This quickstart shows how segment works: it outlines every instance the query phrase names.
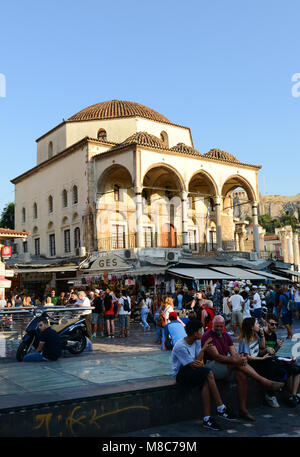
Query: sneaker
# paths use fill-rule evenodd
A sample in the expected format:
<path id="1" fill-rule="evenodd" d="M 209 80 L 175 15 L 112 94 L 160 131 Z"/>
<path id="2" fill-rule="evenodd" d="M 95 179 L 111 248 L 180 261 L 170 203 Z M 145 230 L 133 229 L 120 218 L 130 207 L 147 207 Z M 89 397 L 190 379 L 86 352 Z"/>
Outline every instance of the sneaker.
<path id="1" fill-rule="evenodd" d="M 231 331 L 226 332 L 231 336 L 235 335 L 234 334 L 234 333 L 235 332 Z"/>
<path id="2" fill-rule="evenodd" d="M 235 422 L 233 421 L 238 421 L 238 419 L 236 415 L 226 406 L 221 413 L 217 411 L 217 416 L 227 420 L 230 421 Z"/>
<path id="3" fill-rule="evenodd" d="M 216 431 L 220 431 L 221 429 L 221 428 L 215 421 L 213 417 L 209 417 L 209 419 L 205 421 L 204 419 L 202 425 L 205 428 Z"/>
<path id="4" fill-rule="evenodd" d="M 111 335 L 111 338 L 114 338 L 114 335 Z"/>
<path id="5" fill-rule="evenodd" d="M 104 333 L 101 333 L 100 337 L 103 338 L 105 337 Z"/>
<path id="6" fill-rule="evenodd" d="M 275 408 L 279 408 L 280 406 L 278 402 L 276 397 L 274 396 L 270 396 L 266 394 L 265 396 L 265 400 L 267 404 L 271 407 Z"/>
<path id="7" fill-rule="evenodd" d="M 296 407 L 298 404 L 298 400 L 294 397 L 297 397 L 292 395 L 288 398 L 287 402 L 290 407 Z"/>
<path id="8" fill-rule="evenodd" d="M 96 338 L 96 333 L 93 333 L 92 336 L 92 338 Z"/>

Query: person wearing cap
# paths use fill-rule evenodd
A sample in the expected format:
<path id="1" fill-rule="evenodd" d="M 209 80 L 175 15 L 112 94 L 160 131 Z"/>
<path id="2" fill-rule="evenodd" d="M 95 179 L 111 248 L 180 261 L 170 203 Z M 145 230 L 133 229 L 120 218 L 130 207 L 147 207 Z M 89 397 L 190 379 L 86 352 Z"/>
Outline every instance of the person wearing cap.
<path id="1" fill-rule="evenodd" d="M 178 318 L 177 313 L 174 311 L 169 313 L 169 318 L 170 322 L 163 328 L 163 335 L 161 347 L 161 350 L 165 349 L 166 350 L 172 350 L 178 340 L 187 336 L 185 331 L 185 327 L 181 320 Z"/>
<path id="2" fill-rule="evenodd" d="M 100 296 L 100 290 L 96 289 L 91 297 L 91 304 L 94 308 L 92 311 L 92 319 L 91 323 L 92 327 L 92 338 L 96 338 L 98 329 L 99 327 L 101 337 L 104 337 L 103 326 L 103 319 L 104 307 L 103 300 Z"/>
<path id="3" fill-rule="evenodd" d="M 238 325 L 240 329 L 240 333 L 241 332 L 243 319 L 243 315 L 244 307 L 245 303 L 243 298 L 240 294 L 239 292 L 239 288 L 235 288 L 234 291 L 234 295 L 231 296 L 228 302 L 228 306 L 230 309 L 232 314 L 231 316 L 234 335 L 233 333 L 233 337 L 237 336 L 236 330 Z"/>

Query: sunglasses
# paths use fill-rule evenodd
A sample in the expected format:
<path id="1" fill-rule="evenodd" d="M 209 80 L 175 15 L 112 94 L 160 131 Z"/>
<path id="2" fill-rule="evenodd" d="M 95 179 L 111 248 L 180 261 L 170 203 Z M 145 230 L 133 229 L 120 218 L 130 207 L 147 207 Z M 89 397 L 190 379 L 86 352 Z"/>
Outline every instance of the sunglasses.
<path id="1" fill-rule="evenodd" d="M 274 327 L 278 327 L 278 324 L 276 323 L 269 323 L 270 326 Z"/>

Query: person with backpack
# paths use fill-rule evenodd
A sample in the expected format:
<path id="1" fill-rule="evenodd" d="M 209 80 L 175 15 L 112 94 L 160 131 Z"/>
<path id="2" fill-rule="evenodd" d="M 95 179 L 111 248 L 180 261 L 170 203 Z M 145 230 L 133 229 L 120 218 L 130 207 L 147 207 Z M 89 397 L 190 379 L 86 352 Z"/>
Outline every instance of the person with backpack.
<path id="1" fill-rule="evenodd" d="M 123 338 L 128 337 L 129 325 L 129 317 L 131 310 L 131 306 L 125 290 L 122 290 L 118 301 L 118 307 L 116 315 L 119 319 L 119 324 L 121 329 L 121 333 L 120 337 Z"/>
<path id="2" fill-rule="evenodd" d="M 281 319 L 282 323 L 287 330 L 287 339 L 292 339 L 293 335 L 293 334 L 291 326 L 292 326 L 293 312 L 294 301 L 293 296 L 289 290 L 288 286 L 284 285 L 282 288 L 282 294 L 280 295 L 279 304 L 277 308 L 277 315 L 278 321 L 281 315 Z"/>
<path id="3" fill-rule="evenodd" d="M 105 323 L 106 321 L 107 337 L 110 338 L 114 338 L 114 333 L 115 329 L 114 322 L 115 315 L 114 310 L 114 306 L 113 299 L 111 295 L 110 290 L 108 287 L 105 292 L 104 299 L 104 309 L 105 309 L 104 313 Z"/>
<path id="4" fill-rule="evenodd" d="M 205 332 L 212 329 L 212 323 L 215 316 L 215 312 L 213 306 L 213 302 L 210 300 L 205 300 L 205 302 L 201 307 L 201 321 Z"/>

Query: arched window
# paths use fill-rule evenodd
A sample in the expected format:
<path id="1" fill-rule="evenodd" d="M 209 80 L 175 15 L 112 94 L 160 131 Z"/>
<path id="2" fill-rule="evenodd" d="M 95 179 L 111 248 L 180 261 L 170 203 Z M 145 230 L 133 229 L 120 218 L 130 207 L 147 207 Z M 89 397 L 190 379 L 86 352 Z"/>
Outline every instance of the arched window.
<path id="1" fill-rule="evenodd" d="M 22 211 L 22 222 L 25 223 L 26 221 L 26 210 L 23 206 Z"/>
<path id="2" fill-rule="evenodd" d="M 63 207 L 67 207 L 68 205 L 68 194 L 66 189 L 63 190 L 62 199 Z"/>
<path id="3" fill-rule="evenodd" d="M 80 237 L 80 228 L 78 227 L 77 226 L 74 230 L 74 247 L 75 249 L 80 247 L 81 246 Z"/>
<path id="4" fill-rule="evenodd" d="M 164 131 L 162 131 L 160 135 L 161 139 L 163 143 L 163 147 L 164 145 L 167 149 L 169 147 L 168 134 Z"/>
<path id="5" fill-rule="evenodd" d="M 120 201 L 120 188 L 116 183 L 114 186 L 114 201 Z"/>
<path id="6" fill-rule="evenodd" d="M 53 197 L 50 195 L 48 198 L 48 212 L 51 213 L 53 212 Z"/>
<path id="7" fill-rule="evenodd" d="M 97 136 L 98 140 L 107 141 L 107 134 L 105 130 L 103 129 L 99 129 L 98 134 L 97 132 Z"/>
<path id="8" fill-rule="evenodd" d="M 48 147 L 48 159 L 50 159 L 53 155 L 53 145 L 52 141 L 50 141 Z"/>
<path id="9" fill-rule="evenodd" d="M 78 202 L 78 187 L 75 185 L 74 184 L 72 191 L 73 200 L 73 204 L 77 204 Z"/>
<path id="10" fill-rule="evenodd" d="M 38 215 L 37 209 L 37 205 L 36 201 L 33 205 L 33 218 L 36 219 L 37 219 Z"/>

